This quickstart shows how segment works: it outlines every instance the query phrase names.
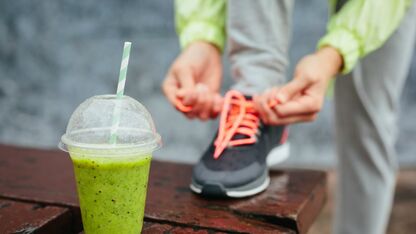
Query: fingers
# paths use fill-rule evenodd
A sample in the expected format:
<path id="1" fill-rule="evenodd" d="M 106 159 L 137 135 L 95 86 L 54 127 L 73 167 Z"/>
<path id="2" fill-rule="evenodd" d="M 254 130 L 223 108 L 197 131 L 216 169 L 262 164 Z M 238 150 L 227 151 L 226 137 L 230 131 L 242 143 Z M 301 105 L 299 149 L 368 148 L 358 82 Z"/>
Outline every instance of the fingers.
<path id="1" fill-rule="evenodd" d="M 268 90 L 264 93 L 259 100 L 260 114 L 260 115 L 262 119 L 265 124 L 269 124 L 270 121 L 275 118 L 274 114 L 275 115 L 270 107 L 269 101 L 267 100 L 271 99 L 272 93 L 273 95 L 273 90 L 272 89 Z"/>
<path id="2" fill-rule="evenodd" d="M 272 107 L 273 115 L 274 118 L 269 118 L 268 124 L 275 125 L 283 125 L 292 124 L 300 122 L 307 122 L 314 121 L 317 117 L 318 112 L 321 110 L 323 100 L 320 100 L 316 97 L 306 94 L 302 95 L 296 94 L 293 98 L 285 103 L 279 104 Z"/>
<path id="3" fill-rule="evenodd" d="M 182 52 L 173 63 L 162 85 L 163 92 L 171 103 L 179 110 L 183 112 L 188 117 L 192 118 L 197 117 L 202 119 L 206 119 L 212 116 L 216 116 L 221 105 L 221 98 L 214 95 L 218 92 L 221 81 L 222 67 L 220 54 L 215 47 L 208 43 L 194 43 Z M 197 88 L 198 83 L 205 85 L 207 89 L 202 88 Z"/>
<path id="4" fill-rule="evenodd" d="M 195 91 L 195 84 L 193 75 L 190 69 L 179 69 L 179 70 L 175 72 L 175 77 L 178 82 L 179 85 L 177 93 L 177 98 L 181 99 L 183 104 L 186 106 L 193 106 L 197 100 L 197 94 Z"/>
<path id="5" fill-rule="evenodd" d="M 178 84 L 176 80 L 172 75 L 173 74 L 168 73 L 166 78 L 162 84 L 162 90 L 164 94 L 167 98 L 169 102 L 173 105 L 177 104 L 176 103 L 178 88 Z"/>
<path id="6" fill-rule="evenodd" d="M 193 91 L 194 83 L 194 78 L 189 68 L 176 68 L 170 70 L 166 76 L 165 80 L 162 84 L 162 90 L 165 95 L 171 104 L 181 111 L 185 111 L 189 110 L 189 106 L 191 106 L 195 101 L 196 96 Z"/>
<path id="7" fill-rule="evenodd" d="M 188 106 L 185 106 L 182 102 L 181 100 L 177 99 L 175 105 L 178 110 L 184 113 L 188 113 L 188 112 L 192 111 L 192 107 Z"/>
<path id="8" fill-rule="evenodd" d="M 264 119 L 264 111 L 262 110 L 261 99 L 264 97 L 261 95 L 253 95 L 253 99 L 254 107 L 258 112 L 260 117 L 263 121 L 264 123 L 263 117 Z"/>
<path id="9" fill-rule="evenodd" d="M 311 113 L 309 114 L 299 115 L 282 118 L 277 118 L 272 120 L 267 124 L 274 125 L 286 125 L 303 122 L 310 122 L 316 120 L 318 114 L 316 113 Z"/>
<path id="10" fill-rule="evenodd" d="M 209 117 L 211 113 L 211 109 L 213 102 L 213 94 L 211 94 L 206 86 L 202 84 L 197 84 L 196 87 L 197 96 L 197 100 L 195 104 L 194 104 L 191 112 L 197 117 L 201 119 L 202 120 L 207 120 Z"/>
<path id="11" fill-rule="evenodd" d="M 199 83 L 195 85 L 195 90 L 191 91 L 183 92 L 183 95 L 191 95 L 191 92 L 193 92 L 193 98 L 189 98 L 186 100 L 190 100 L 193 102 L 187 102 L 184 100 L 188 97 L 184 96 L 183 98 L 182 105 L 186 105 L 185 109 L 178 106 L 177 105 L 178 109 L 182 110 L 187 117 L 191 119 L 196 118 L 203 120 L 207 120 L 210 118 L 214 118 L 221 112 L 222 106 L 222 97 L 217 93 L 211 92 L 205 84 Z"/>
<path id="12" fill-rule="evenodd" d="M 183 90 L 187 91 L 192 90 L 195 88 L 195 84 L 194 79 L 195 79 L 190 68 L 185 68 L 187 69 L 178 69 L 175 73 L 176 79 L 178 80 L 179 86 L 180 89 Z"/>
<path id="13" fill-rule="evenodd" d="M 271 94 L 271 90 L 267 90 L 261 95 L 255 95 L 253 98 L 255 108 L 258 112 L 260 116 L 260 117 L 265 124 L 268 124 L 273 117 L 274 114 L 271 109 L 269 105 L 268 100 Z"/>
<path id="14" fill-rule="evenodd" d="M 293 80 L 286 85 L 280 88 L 279 92 L 276 95 L 277 100 L 281 103 L 284 103 L 291 99 L 296 95 L 300 93 L 310 85 L 307 79 L 304 79 L 295 77 Z"/>
<path id="15" fill-rule="evenodd" d="M 198 118 L 202 120 L 207 120 L 213 115 L 212 110 L 214 103 L 215 97 L 215 93 L 210 90 L 207 85 L 200 83 L 196 83 L 192 73 L 190 69 L 181 69 L 176 72 L 175 77 L 178 81 L 179 85 L 177 92 L 177 99 L 179 99 L 185 108 L 181 108 L 182 106 L 177 106 L 177 108 L 183 112 L 189 118 Z"/>
<path id="16" fill-rule="evenodd" d="M 276 113 L 281 117 L 286 117 L 299 115 L 303 115 L 311 113 L 316 113 L 320 111 L 322 107 L 324 101 L 316 97 L 306 94 L 304 95 L 293 99 L 292 100 L 282 104 L 278 105 L 277 105 L 273 108 Z"/>
<path id="17" fill-rule="evenodd" d="M 210 117 L 212 118 L 216 118 L 222 110 L 223 106 L 223 99 L 220 94 L 216 93 L 213 98 L 213 103 L 211 115 Z"/>
<path id="18" fill-rule="evenodd" d="M 264 99 L 261 103 L 263 111 L 264 111 L 264 117 L 263 119 L 266 124 L 270 124 L 274 122 L 278 119 L 278 117 L 270 107 L 267 101 L 267 99 Z"/>
<path id="19" fill-rule="evenodd" d="M 280 100 L 278 100 L 277 96 L 280 90 L 280 87 L 275 87 L 266 91 L 264 96 L 265 96 L 267 102 L 267 106 L 272 109 L 275 106 L 279 104 L 280 104 Z"/>
<path id="20" fill-rule="evenodd" d="M 276 93 L 279 88 L 271 88 L 273 89 L 266 90 L 263 94 L 255 96 L 253 99 L 255 104 L 255 109 L 258 111 L 261 118 L 264 123 L 267 124 L 271 121 L 276 118 L 275 113 L 273 113 L 272 107 L 277 104 L 275 102 L 274 104 L 276 97 Z"/>
<path id="21" fill-rule="evenodd" d="M 186 114 L 188 118 L 192 118 L 196 115 L 193 113 L 189 113 L 192 111 L 192 107 L 197 101 L 198 95 L 195 88 L 194 78 L 190 69 L 186 68 L 177 68 L 173 71 L 169 71 L 165 80 L 162 85 L 162 89 L 165 95 L 168 99 L 171 104 L 175 106 L 178 110 Z"/>
<path id="22" fill-rule="evenodd" d="M 262 112 L 265 113 L 265 117 L 262 118 L 265 123 L 275 125 L 288 124 L 305 121 L 313 121 L 316 117 L 318 112 L 321 110 L 323 101 L 323 95 L 320 95 L 320 91 L 315 84 L 316 82 L 311 77 L 303 78 L 297 77 L 286 85 L 279 88 L 275 88 L 270 91 L 265 93 L 263 96 L 268 99 L 267 101 L 262 103 L 261 108 Z"/>
<path id="23" fill-rule="evenodd" d="M 315 97 L 305 94 L 302 95 L 298 93 L 293 94 L 292 98 L 283 104 L 276 100 L 276 96 L 281 92 L 281 88 L 274 88 L 264 92 L 262 95 L 256 96 L 254 97 L 255 107 L 259 113 L 262 120 L 265 124 L 272 125 L 282 125 L 291 124 L 299 122 L 306 122 L 316 120 L 317 114 L 320 110 L 322 105 L 322 101 Z M 271 102 L 275 100 L 275 103 Z"/>

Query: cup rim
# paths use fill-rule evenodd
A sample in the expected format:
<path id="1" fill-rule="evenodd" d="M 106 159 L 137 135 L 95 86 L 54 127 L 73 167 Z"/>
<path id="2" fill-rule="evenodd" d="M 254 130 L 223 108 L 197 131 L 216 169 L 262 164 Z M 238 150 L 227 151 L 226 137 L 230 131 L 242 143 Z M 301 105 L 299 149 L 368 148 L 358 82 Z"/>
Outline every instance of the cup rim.
<path id="1" fill-rule="evenodd" d="M 81 148 L 81 149 L 98 151 L 103 150 L 126 150 L 131 151 L 132 154 L 139 153 L 150 153 L 160 148 L 162 143 L 160 134 L 151 131 L 135 128 L 118 128 L 120 129 L 139 132 L 143 132 L 148 133 L 155 137 L 151 140 L 140 143 L 110 144 L 111 143 L 105 144 L 88 143 L 78 142 L 73 140 L 69 137 L 67 132 L 61 136 L 61 140 L 58 145 L 59 149 L 66 152 L 70 152 L 69 151 L 68 147 L 72 147 Z M 107 130 L 112 129 L 107 127 L 105 128 L 92 128 L 77 130 L 72 132 L 71 134 L 75 134 L 79 133 L 88 132 L 94 130 Z"/>

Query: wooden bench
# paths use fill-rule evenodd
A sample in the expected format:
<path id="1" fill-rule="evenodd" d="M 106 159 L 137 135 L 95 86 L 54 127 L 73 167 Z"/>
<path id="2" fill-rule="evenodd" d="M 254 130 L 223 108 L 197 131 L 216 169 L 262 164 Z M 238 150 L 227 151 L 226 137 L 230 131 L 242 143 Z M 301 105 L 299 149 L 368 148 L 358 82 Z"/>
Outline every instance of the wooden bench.
<path id="1" fill-rule="evenodd" d="M 146 207 L 143 233 L 306 233 L 323 206 L 326 196 L 326 174 L 320 171 L 304 170 L 271 171 L 271 184 L 266 191 L 254 197 L 243 199 L 204 199 L 192 193 L 188 188 L 192 167 L 188 165 L 154 161 L 152 163 Z M 62 233 L 79 233 L 82 229 L 81 219 L 72 167 L 70 159 L 66 153 L 55 150 L 47 150 L 31 149 L 0 145 L 0 233 Z"/>

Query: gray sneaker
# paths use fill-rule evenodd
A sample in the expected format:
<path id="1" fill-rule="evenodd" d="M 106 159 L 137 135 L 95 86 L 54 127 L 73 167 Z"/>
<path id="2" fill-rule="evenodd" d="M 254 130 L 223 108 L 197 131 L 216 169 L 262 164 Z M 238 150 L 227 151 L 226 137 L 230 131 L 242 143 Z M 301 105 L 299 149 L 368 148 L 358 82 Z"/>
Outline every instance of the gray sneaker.
<path id="1" fill-rule="evenodd" d="M 271 126 L 263 125 L 259 118 L 258 114 L 255 110 L 252 102 L 251 97 L 244 96 L 240 93 L 232 90 L 226 94 L 224 106 L 221 116 L 220 125 L 217 133 L 210 145 L 194 168 L 193 173 L 192 182 L 190 186 L 191 190 L 204 196 L 213 197 L 232 197 L 237 198 L 251 196 L 263 191 L 268 187 L 270 180 L 268 173 L 268 166 L 273 165 L 285 160 L 289 154 L 289 145 L 286 141 L 288 133 L 286 126 Z"/>

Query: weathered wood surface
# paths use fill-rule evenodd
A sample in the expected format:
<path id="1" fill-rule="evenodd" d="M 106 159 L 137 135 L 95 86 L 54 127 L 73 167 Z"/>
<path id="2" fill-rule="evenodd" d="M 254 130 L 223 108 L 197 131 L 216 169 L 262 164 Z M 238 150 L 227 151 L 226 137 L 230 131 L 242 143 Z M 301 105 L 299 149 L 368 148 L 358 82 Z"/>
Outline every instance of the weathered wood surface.
<path id="1" fill-rule="evenodd" d="M 163 230 L 167 233 L 210 232 L 261 233 L 292 233 L 296 232 L 305 233 L 319 213 L 325 200 L 326 192 L 326 176 L 324 172 L 307 170 L 295 170 L 275 171 L 271 172 L 271 185 L 265 192 L 252 198 L 240 199 L 206 200 L 194 194 L 188 189 L 191 173 L 191 166 L 187 165 L 161 162 L 154 161 L 152 164 L 148 195 L 145 214 L 146 226 L 142 232 L 147 233 L 159 233 L 154 230 Z M 66 153 L 54 150 L 50 151 L 20 148 L 0 145 L 0 197 L 65 207 L 69 207 L 73 218 L 73 225 L 79 225 L 80 217 L 75 185 L 70 159 Z"/>
<path id="2" fill-rule="evenodd" d="M 78 207 L 78 201 L 76 191 L 76 186 L 74 178 L 72 165 L 69 157 L 63 152 L 52 150 L 53 151 L 4 146 L 0 145 L 0 196 L 16 199 L 60 205 Z"/>
<path id="3" fill-rule="evenodd" d="M 276 224 L 282 227 L 305 233 L 319 212 L 325 200 L 326 178 L 325 173 L 315 171 L 303 170 L 275 171 L 271 172 L 271 184 L 266 191 L 254 197 L 243 199 L 227 199 L 223 200 L 202 198 L 190 192 L 188 188 L 192 167 L 183 165 L 179 171 L 177 164 L 162 163 L 152 166 L 151 178 L 152 178 L 149 188 L 149 197 L 147 204 L 146 217 L 156 220 L 194 224 L 205 227 L 215 227 L 221 230 L 256 233 L 266 233 L 267 229 L 256 232 L 255 220 L 263 223 Z"/>
<path id="4" fill-rule="evenodd" d="M 50 206 L 46 206 L 39 204 L 22 202 L 4 199 L 0 199 L 0 233 L 36 233 L 40 234 L 45 233 L 73 233 L 74 230 L 70 230 L 71 224 L 71 215 L 68 208 Z"/>
<path id="5" fill-rule="evenodd" d="M 185 233 L 200 234 L 225 234 L 225 232 L 213 231 L 215 230 L 201 228 L 197 227 L 189 228 L 191 227 L 184 227 L 174 226 L 170 224 L 163 224 L 150 222 L 146 222 L 143 228 L 142 233 L 143 234 L 164 233 L 162 234 L 181 234 Z"/>

